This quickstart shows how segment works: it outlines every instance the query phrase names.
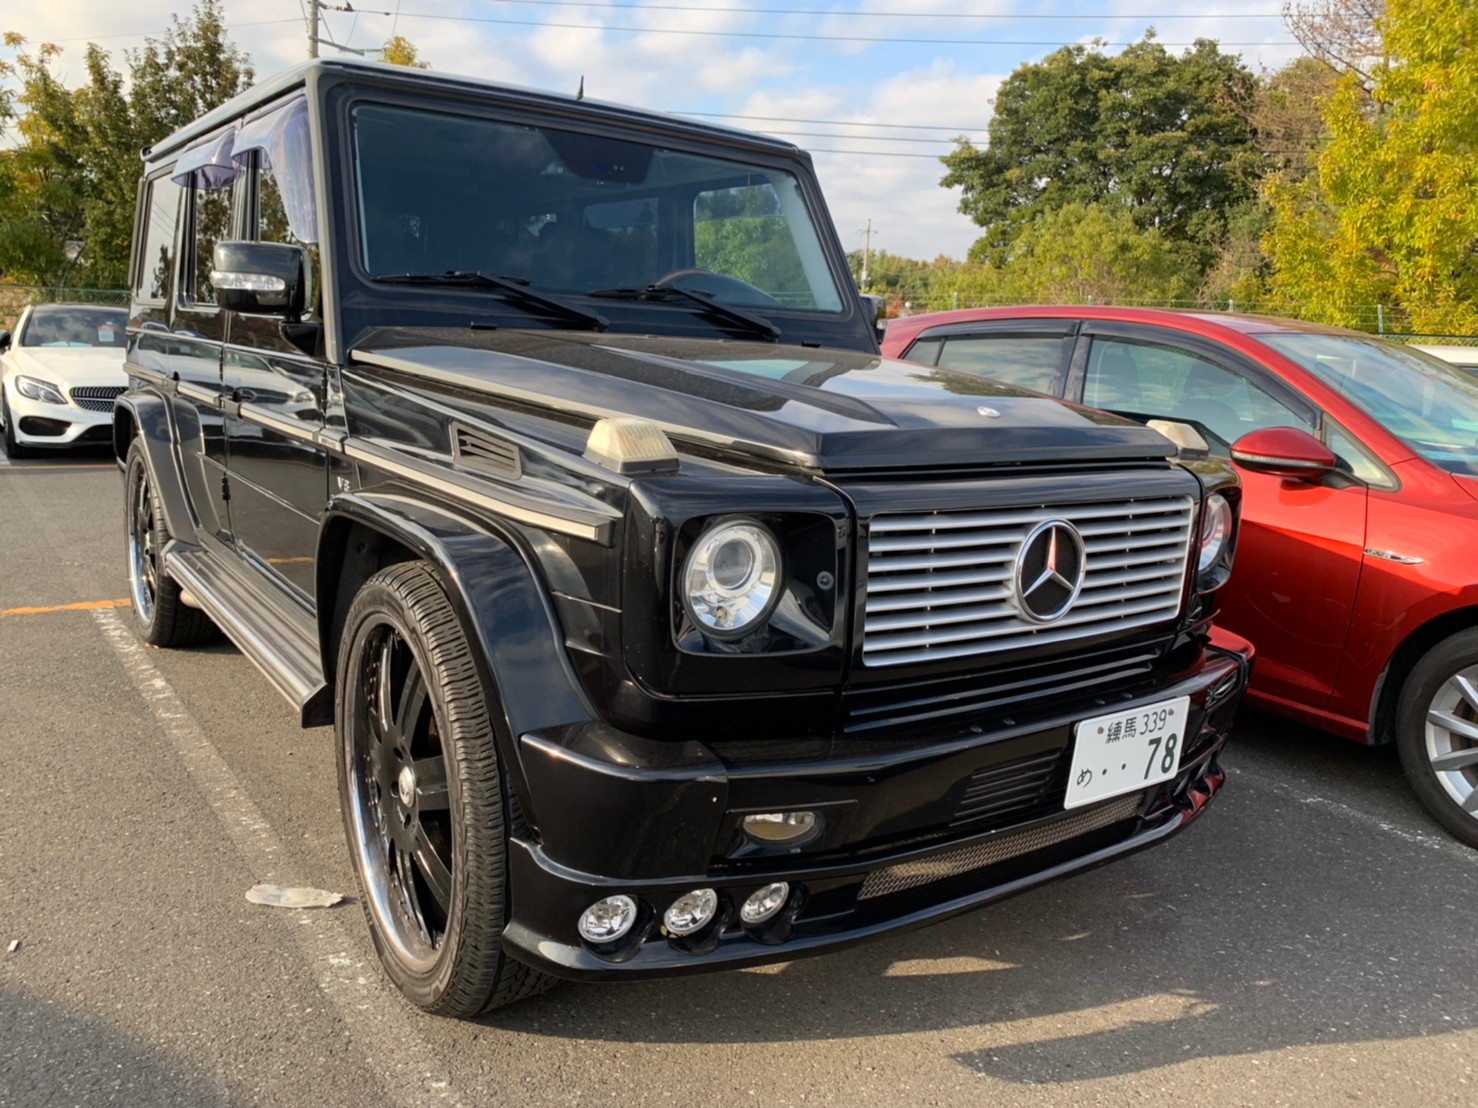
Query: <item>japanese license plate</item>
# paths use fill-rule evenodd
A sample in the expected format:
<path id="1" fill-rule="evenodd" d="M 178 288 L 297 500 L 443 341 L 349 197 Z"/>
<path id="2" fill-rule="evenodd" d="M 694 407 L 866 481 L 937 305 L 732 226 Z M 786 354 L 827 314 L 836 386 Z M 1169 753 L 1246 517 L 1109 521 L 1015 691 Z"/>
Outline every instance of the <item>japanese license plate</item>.
<path id="1" fill-rule="evenodd" d="M 1189 697 L 1182 697 L 1087 719 L 1076 724 L 1074 752 L 1064 805 L 1069 809 L 1130 792 L 1172 778 L 1179 767 L 1189 709 Z"/>

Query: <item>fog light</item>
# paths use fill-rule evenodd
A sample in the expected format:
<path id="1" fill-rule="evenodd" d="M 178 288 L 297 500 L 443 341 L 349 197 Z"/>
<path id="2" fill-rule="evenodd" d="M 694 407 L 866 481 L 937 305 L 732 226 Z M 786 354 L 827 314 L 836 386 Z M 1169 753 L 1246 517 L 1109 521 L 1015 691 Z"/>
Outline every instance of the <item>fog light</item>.
<path id="1" fill-rule="evenodd" d="M 762 813 L 746 815 L 742 821 L 742 828 L 746 835 L 757 842 L 769 845 L 797 845 L 811 839 L 819 828 L 819 819 L 814 811 L 797 811 Z"/>
<path id="2" fill-rule="evenodd" d="M 789 897 L 790 887 L 787 882 L 774 882 L 758 890 L 747 899 L 741 909 L 741 918 L 745 924 L 759 924 L 773 917 L 783 906 Z"/>
<path id="3" fill-rule="evenodd" d="M 598 944 L 609 943 L 620 939 L 629 932 L 637 918 L 637 906 L 631 897 L 617 894 L 598 901 L 587 908 L 579 919 L 578 930 L 587 941 Z"/>
<path id="4" fill-rule="evenodd" d="M 718 904 L 717 893 L 712 889 L 706 888 L 691 891 L 678 898 L 664 913 L 663 921 L 666 928 L 672 935 L 685 936 L 700 930 L 712 920 L 716 912 Z"/>

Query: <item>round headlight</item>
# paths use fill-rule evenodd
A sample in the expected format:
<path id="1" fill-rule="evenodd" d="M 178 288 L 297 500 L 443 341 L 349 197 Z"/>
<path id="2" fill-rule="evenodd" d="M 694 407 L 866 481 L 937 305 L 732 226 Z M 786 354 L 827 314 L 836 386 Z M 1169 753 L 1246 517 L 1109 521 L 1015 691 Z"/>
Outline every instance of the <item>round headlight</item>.
<path id="1" fill-rule="evenodd" d="M 1219 494 L 1212 494 L 1206 501 L 1201 521 L 1198 572 L 1205 572 L 1217 563 L 1223 553 L 1232 533 L 1232 510 L 1226 499 Z"/>
<path id="2" fill-rule="evenodd" d="M 683 604 L 690 619 L 702 630 L 721 637 L 737 635 L 752 629 L 770 614 L 779 597 L 780 553 L 776 540 L 764 527 L 752 522 L 729 522 L 713 527 L 698 539 L 686 560 L 682 573 Z"/>

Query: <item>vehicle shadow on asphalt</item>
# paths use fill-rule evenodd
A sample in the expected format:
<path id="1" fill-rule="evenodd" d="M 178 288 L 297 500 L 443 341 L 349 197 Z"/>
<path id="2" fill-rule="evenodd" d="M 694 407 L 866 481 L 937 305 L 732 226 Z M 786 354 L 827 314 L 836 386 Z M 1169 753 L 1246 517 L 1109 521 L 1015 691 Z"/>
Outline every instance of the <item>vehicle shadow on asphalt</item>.
<path id="1" fill-rule="evenodd" d="M 1161 848 L 937 926 L 860 948 L 763 970 L 613 987 L 569 986 L 485 1019 L 489 1025 L 530 1034 L 624 1042 L 690 1043 L 789 1042 L 951 1030 L 965 1032 L 941 1044 L 961 1066 L 1000 1080 L 1061 1083 L 1152 1069 L 1198 1058 L 1450 1033 L 1478 1026 L 1478 999 L 1466 985 L 1478 978 L 1478 956 L 1466 922 L 1478 915 L 1478 859 L 1433 838 L 1394 836 L 1238 773 L 1203 821 Z M 1275 727 L 1249 742 L 1244 761 L 1257 763 L 1259 775 L 1344 768 L 1331 794 L 1351 797 L 1350 777 L 1384 793 L 1402 789 L 1390 755 L 1331 740 L 1311 751 Z"/>
<path id="2" fill-rule="evenodd" d="M 145 1105 L 169 1104 L 207 1106 L 232 1104 L 232 1100 L 215 1091 L 204 1076 L 182 1073 L 180 1060 L 122 1033 L 102 1021 L 67 1009 L 50 999 L 37 996 L 13 984 L 0 985 L 0 1103 L 39 1108 L 44 1106 L 110 1103 Z M 25 958 L 24 946 L 19 953 L 2 956 L 10 959 Z"/>

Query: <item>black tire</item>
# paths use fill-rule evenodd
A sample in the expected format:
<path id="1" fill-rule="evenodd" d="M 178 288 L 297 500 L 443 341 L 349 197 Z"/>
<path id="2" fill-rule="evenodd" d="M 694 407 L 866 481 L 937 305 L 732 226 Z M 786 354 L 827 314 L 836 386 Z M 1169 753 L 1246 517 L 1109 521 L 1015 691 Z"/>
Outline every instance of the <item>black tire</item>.
<path id="1" fill-rule="evenodd" d="M 127 564 L 131 598 L 136 630 L 144 641 L 157 647 L 181 647 L 212 639 L 218 632 L 203 610 L 186 605 L 182 600 L 180 586 L 165 572 L 162 550 L 170 538 L 141 442 L 135 440 L 128 453 L 125 470 L 125 514 Z"/>
<path id="2" fill-rule="evenodd" d="M 31 456 L 33 451 L 27 446 L 16 441 L 14 426 L 2 384 L 0 384 L 0 415 L 3 415 L 4 429 L 4 446 L 7 457 L 13 460 L 20 460 Z"/>
<path id="3" fill-rule="evenodd" d="M 429 1012 L 462 1019 L 533 996 L 554 982 L 505 953 L 500 939 L 509 916 L 506 845 L 517 820 L 514 802 L 506 792 L 498 755 L 496 694 L 484 688 L 469 642 L 438 579 L 424 563 L 406 562 L 383 569 L 364 583 L 345 619 L 337 670 L 335 717 L 342 815 L 374 946 L 390 979 L 410 1001 Z"/>
<path id="4" fill-rule="evenodd" d="M 1397 718 L 1397 746 L 1408 781 L 1421 803 L 1450 833 L 1469 846 L 1478 848 L 1478 628 L 1456 633 L 1433 647 L 1415 666 L 1403 686 Z"/>

